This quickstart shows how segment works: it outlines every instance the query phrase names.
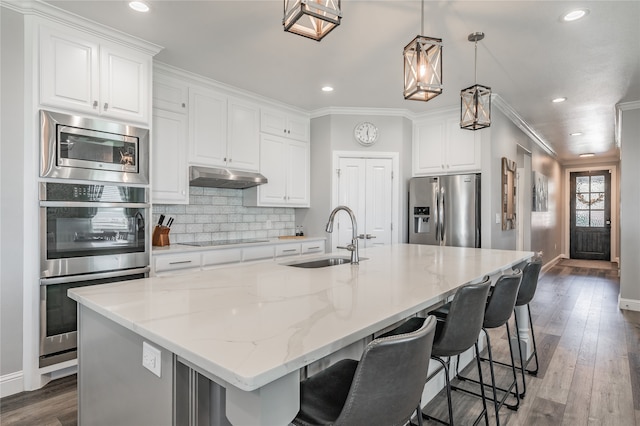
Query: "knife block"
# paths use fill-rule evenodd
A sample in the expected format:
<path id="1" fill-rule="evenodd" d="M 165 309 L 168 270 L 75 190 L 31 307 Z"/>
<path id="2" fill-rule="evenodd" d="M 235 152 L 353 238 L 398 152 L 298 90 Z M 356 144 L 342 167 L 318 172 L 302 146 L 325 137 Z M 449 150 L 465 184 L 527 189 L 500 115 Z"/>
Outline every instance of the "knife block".
<path id="1" fill-rule="evenodd" d="M 163 226 L 155 226 L 152 236 L 152 245 L 155 246 L 161 247 L 170 245 L 169 236 L 170 228 Z"/>

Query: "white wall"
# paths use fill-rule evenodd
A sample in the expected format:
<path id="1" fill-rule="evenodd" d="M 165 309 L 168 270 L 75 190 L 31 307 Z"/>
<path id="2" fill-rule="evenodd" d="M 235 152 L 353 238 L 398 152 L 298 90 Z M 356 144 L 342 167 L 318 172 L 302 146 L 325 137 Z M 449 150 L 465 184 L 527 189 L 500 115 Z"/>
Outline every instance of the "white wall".
<path id="1" fill-rule="evenodd" d="M 526 215 L 525 220 L 530 216 L 530 250 L 536 252 L 543 251 L 543 262 L 547 263 L 560 255 L 562 248 L 562 224 L 563 202 L 561 166 L 555 159 L 544 151 L 495 106 L 492 110 L 492 123 L 490 128 L 483 130 L 482 181 L 483 208 L 482 213 L 482 246 L 486 248 L 505 249 L 515 249 L 517 241 L 517 230 L 503 231 L 501 224 L 495 222 L 496 214 L 501 214 L 501 178 L 502 156 L 518 163 L 518 167 L 527 166 L 519 163 L 524 160 L 529 161 L 522 153 L 522 147 L 531 153 L 531 171 L 540 172 L 548 178 L 549 190 L 548 212 L 531 212 L 531 204 L 525 202 L 528 211 L 516 213 Z"/>
<path id="2" fill-rule="evenodd" d="M 408 180 L 411 175 L 412 121 L 403 116 L 363 115 L 350 113 L 325 115 L 311 119 L 311 209 L 296 209 L 296 224 L 303 224 L 307 235 L 316 236 L 326 236 L 324 228 L 332 208 L 331 199 L 332 191 L 331 178 L 335 172 L 332 168 L 332 152 L 340 151 L 362 152 L 364 157 L 369 152 L 397 152 L 400 158 L 399 171 L 395 171 L 394 179 L 401 179 L 399 199 L 399 242 L 407 242 L 407 190 Z M 371 147 L 365 147 L 357 143 L 353 136 L 353 131 L 356 125 L 364 121 L 373 122 L 380 130 L 378 141 Z"/>
<path id="3" fill-rule="evenodd" d="M 637 258 L 640 250 L 640 192 L 640 103 L 636 103 L 635 108 L 622 111 L 622 126 L 620 138 L 621 143 L 620 182 L 620 267 L 621 271 L 620 288 L 620 307 L 627 308 L 640 311 L 640 263 Z"/>
<path id="4" fill-rule="evenodd" d="M 0 85 L 0 120 L 1 124 L 0 133 L 0 226 L 0 376 L 4 377 L 22 370 L 23 294 L 23 234 L 23 218 L 24 150 L 24 99 L 23 16 L 5 8 L 0 8 L 0 50 L 1 54 Z"/>

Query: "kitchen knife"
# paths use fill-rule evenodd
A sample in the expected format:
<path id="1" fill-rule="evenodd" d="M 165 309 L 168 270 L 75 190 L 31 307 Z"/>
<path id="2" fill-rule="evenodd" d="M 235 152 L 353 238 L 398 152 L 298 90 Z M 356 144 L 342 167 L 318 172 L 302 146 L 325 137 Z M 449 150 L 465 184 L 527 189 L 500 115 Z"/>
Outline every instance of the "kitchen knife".
<path id="1" fill-rule="evenodd" d="M 165 217 L 162 213 L 159 218 L 158 225 L 158 226 L 162 226 L 162 225 L 164 221 Z"/>
<path id="2" fill-rule="evenodd" d="M 168 227 L 170 228 L 174 220 L 174 218 L 172 217 L 170 218 L 169 219 L 167 224 L 167 228 Z"/>

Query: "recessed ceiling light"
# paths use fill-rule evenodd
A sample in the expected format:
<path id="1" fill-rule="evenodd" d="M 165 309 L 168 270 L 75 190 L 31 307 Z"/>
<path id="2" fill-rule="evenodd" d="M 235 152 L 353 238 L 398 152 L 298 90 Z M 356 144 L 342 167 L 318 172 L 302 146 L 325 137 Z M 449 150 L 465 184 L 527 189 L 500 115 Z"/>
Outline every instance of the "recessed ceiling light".
<path id="1" fill-rule="evenodd" d="M 322 91 L 327 92 L 331 92 L 335 89 L 333 87 L 329 86 L 324 86 L 323 88 L 322 86 Z"/>
<path id="2" fill-rule="evenodd" d="M 564 102 L 568 99 L 565 97 L 559 97 L 552 100 L 553 103 L 559 103 Z"/>
<path id="3" fill-rule="evenodd" d="M 582 153 L 584 154 L 580 154 L 579 157 L 584 158 L 588 157 L 592 157 L 595 156 L 595 153 Z"/>
<path id="4" fill-rule="evenodd" d="M 569 12 L 564 15 L 563 14 L 562 20 L 566 22 L 570 22 L 578 20 L 588 15 L 590 10 L 586 9 L 578 9 Z"/>
<path id="5" fill-rule="evenodd" d="M 139 1 L 133 1 L 129 2 L 129 7 L 134 10 L 140 12 L 148 12 L 150 8 L 149 7 L 145 2 Z"/>
<path id="6" fill-rule="evenodd" d="M 584 134 L 581 132 L 574 132 L 569 134 L 571 135 L 569 136 L 580 136 Z"/>

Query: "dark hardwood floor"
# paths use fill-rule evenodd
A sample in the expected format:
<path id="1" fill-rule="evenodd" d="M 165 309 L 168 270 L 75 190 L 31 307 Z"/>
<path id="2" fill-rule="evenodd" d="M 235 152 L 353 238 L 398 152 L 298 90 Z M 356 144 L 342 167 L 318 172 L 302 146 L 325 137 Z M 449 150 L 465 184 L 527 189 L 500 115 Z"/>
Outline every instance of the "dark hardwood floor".
<path id="1" fill-rule="evenodd" d="M 504 425 L 602 425 L 629 426 L 640 425 L 640 312 L 618 310 L 619 281 L 616 270 L 606 263 L 561 261 L 541 276 L 536 294 L 531 306 L 540 360 L 540 369 L 537 377 L 527 376 L 527 395 L 516 412 L 503 408 L 500 412 L 500 423 Z M 77 395 L 75 375 L 49 383 L 38 391 L 21 393 L 0 400 L 0 425 L 76 425 Z M 454 391 L 455 419 L 457 424 L 469 425 L 482 408 L 479 399 Z M 492 330 L 491 335 L 495 358 L 506 359 L 508 355 L 506 333 L 502 330 Z M 424 410 L 446 420 L 446 399 L 442 392 Z M 508 369 L 497 367 L 497 382 L 505 384 L 508 379 Z M 495 424 L 495 416 L 490 408 L 489 413 L 491 424 Z M 489 378 L 486 366 L 482 369 L 484 377 Z M 473 369 L 469 368 L 468 375 L 473 376 Z"/>

